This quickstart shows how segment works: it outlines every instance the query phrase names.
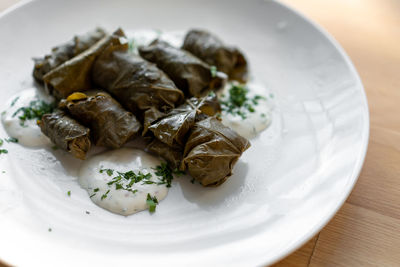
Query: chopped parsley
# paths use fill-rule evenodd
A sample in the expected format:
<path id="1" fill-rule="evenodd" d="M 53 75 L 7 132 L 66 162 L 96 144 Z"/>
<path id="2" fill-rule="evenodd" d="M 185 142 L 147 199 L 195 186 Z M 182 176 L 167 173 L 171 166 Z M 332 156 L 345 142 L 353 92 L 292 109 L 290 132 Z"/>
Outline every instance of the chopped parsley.
<path id="1" fill-rule="evenodd" d="M 71 196 L 71 191 L 68 191 L 67 194 L 69 196 Z"/>
<path id="2" fill-rule="evenodd" d="M 172 169 L 167 163 L 164 162 L 154 168 L 156 177 L 157 176 L 158 180 L 152 180 L 153 175 L 150 173 L 144 173 L 140 171 L 136 172 L 131 170 L 126 172 L 122 172 L 111 169 L 101 168 L 98 173 L 105 173 L 112 178 L 107 184 L 110 189 L 114 185 L 116 190 L 124 190 L 130 192 L 134 194 L 139 190 L 135 189 L 132 189 L 132 186 L 137 183 L 141 183 L 143 185 L 147 184 L 166 185 L 166 187 L 171 187 L 171 183 L 174 175 L 180 175 L 184 173 L 176 169 Z M 106 193 L 101 196 L 101 201 L 108 197 L 109 189 Z M 96 188 L 92 191 L 94 192 L 90 197 L 94 197 L 99 190 L 99 188 Z"/>
<path id="3" fill-rule="evenodd" d="M 158 201 L 156 197 L 154 196 L 152 197 L 148 192 L 147 196 L 146 203 L 149 207 L 149 212 L 151 213 L 155 212 L 156 208 L 157 204 L 158 206 Z"/>
<path id="4" fill-rule="evenodd" d="M 113 170 L 111 169 L 100 169 L 100 171 L 98 172 L 103 173 L 105 171 L 106 172 L 108 176 L 112 176 L 113 174 Z"/>
<path id="5" fill-rule="evenodd" d="M 18 139 L 17 138 L 9 137 L 11 138 L 6 138 L 5 141 L 9 143 L 11 142 L 14 143 L 18 143 Z"/>
<path id="6" fill-rule="evenodd" d="M 21 107 L 11 116 L 14 117 L 17 115 L 20 120 L 20 124 L 21 126 L 25 126 L 25 122 L 28 120 L 37 119 L 35 120 L 40 120 L 44 114 L 49 113 L 53 111 L 55 107 L 55 103 L 47 103 L 41 100 L 33 100 L 35 101 L 31 101 L 28 107 Z"/>
<path id="7" fill-rule="evenodd" d="M 217 76 L 217 67 L 216 66 L 212 66 L 210 67 L 211 77 L 214 78 Z"/>
<path id="8" fill-rule="evenodd" d="M 0 141 L 0 146 L 2 146 L 4 142 L 1 138 Z"/>
<path id="9" fill-rule="evenodd" d="M 101 196 L 101 200 L 105 199 L 108 195 L 108 194 L 110 191 L 111 190 L 107 190 L 107 192 Z"/>
<path id="10" fill-rule="evenodd" d="M 163 162 L 155 168 L 154 167 L 155 173 L 158 177 L 160 181 L 160 182 L 156 183 L 160 185 L 162 184 L 166 184 L 166 187 L 171 187 L 171 183 L 173 178 L 173 174 L 180 175 L 184 174 L 184 172 L 182 172 L 177 169 L 172 170 L 170 166 L 167 163 Z"/>
<path id="11" fill-rule="evenodd" d="M 239 116 L 243 119 L 247 119 L 247 113 L 254 113 L 255 111 L 254 106 L 258 105 L 260 100 L 265 100 L 265 97 L 258 95 L 253 96 L 255 97 L 249 98 L 248 94 L 249 90 L 245 85 L 239 84 L 233 84 L 229 90 L 229 95 L 227 98 L 223 95 L 224 99 L 220 101 L 222 110 L 228 113 Z"/>
<path id="12" fill-rule="evenodd" d="M 8 152 L 8 150 L 6 149 L 0 149 L 0 154 L 7 154 Z"/>
<path id="13" fill-rule="evenodd" d="M 18 101 L 20 97 L 19 96 L 14 99 L 12 101 L 10 106 L 13 107 L 17 101 Z"/>

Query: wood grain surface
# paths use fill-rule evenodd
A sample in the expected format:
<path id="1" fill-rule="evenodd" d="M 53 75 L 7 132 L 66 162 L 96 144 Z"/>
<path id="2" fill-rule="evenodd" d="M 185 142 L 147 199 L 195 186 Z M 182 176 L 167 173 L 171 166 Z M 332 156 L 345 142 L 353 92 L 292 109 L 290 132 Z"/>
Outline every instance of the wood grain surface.
<path id="1" fill-rule="evenodd" d="M 400 0 L 283 0 L 286 4 L 295 8 L 321 25 L 336 38 L 346 51 L 354 63 L 360 75 L 366 91 L 369 103 L 371 122 L 370 142 L 365 163 L 359 179 L 350 197 L 335 217 L 323 230 L 300 249 L 274 265 L 274 267 L 293 266 L 400 266 Z M 0 11 L 19 1 L 17 0 L 0 0 Z"/>

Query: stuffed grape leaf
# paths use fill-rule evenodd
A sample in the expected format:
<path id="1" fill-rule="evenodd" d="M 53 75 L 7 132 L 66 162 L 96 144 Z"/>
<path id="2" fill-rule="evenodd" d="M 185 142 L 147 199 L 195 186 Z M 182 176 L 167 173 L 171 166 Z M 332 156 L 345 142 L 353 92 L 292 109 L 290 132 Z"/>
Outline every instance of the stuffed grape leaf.
<path id="1" fill-rule="evenodd" d="M 58 66 L 84 51 L 104 37 L 106 33 L 103 29 L 97 28 L 83 35 L 76 36 L 70 41 L 64 44 L 54 47 L 49 55 L 46 55 L 42 58 L 34 58 L 34 64 L 33 76 L 38 82 L 43 83 L 43 76 Z"/>
<path id="2" fill-rule="evenodd" d="M 141 128 L 141 124 L 132 113 L 127 111 L 113 98 L 107 92 L 95 91 L 88 91 L 84 93 L 74 93 L 64 100 L 60 101 L 60 108 L 66 109 L 71 116 L 91 129 L 91 135 L 94 141 L 95 145 L 113 148 L 118 148 L 136 136 Z"/>
<path id="3" fill-rule="evenodd" d="M 180 170 L 187 170 L 192 177 L 198 181 L 204 186 L 217 186 L 221 184 L 232 174 L 232 170 L 235 164 L 244 151 L 250 147 L 250 142 L 246 139 L 242 137 L 228 127 L 224 126 L 220 121 L 213 117 L 210 117 L 196 123 L 193 127 L 184 149 L 184 156 L 180 166 Z"/>
<path id="4" fill-rule="evenodd" d="M 209 64 L 216 67 L 218 71 L 221 71 L 227 74 L 231 80 L 236 80 L 243 83 L 247 81 L 248 72 L 247 61 L 242 52 L 237 48 L 225 45 L 218 37 L 206 31 L 200 30 L 191 30 L 186 34 L 182 48 L 190 52 L 204 61 Z"/>
<path id="5" fill-rule="evenodd" d="M 90 149 L 91 143 L 89 136 L 90 130 L 86 127 L 82 125 L 77 121 L 71 118 L 65 113 L 62 111 L 55 111 L 55 112 L 43 115 L 41 120 L 38 123 L 42 131 L 45 135 L 49 137 L 52 142 L 59 147 L 71 153 L 75 157 L 84 160 L 88 150 Z"/>
<path id="6" fill-rule="evenodd" d="M 162 70 L 173 80 L 177 87 L 183 91 L 188 96 L 200 96 L 209 91 L 221 88 L 225 85 L 225 77 L 220 75 L 222 73 L 214 73 L 209 65 L 187 51 L 174 47 L 163 41 L 156 40 L 148 46 L 139 48 L 139 54 L 145 59 L 156 64 L 158 68 Z"/>

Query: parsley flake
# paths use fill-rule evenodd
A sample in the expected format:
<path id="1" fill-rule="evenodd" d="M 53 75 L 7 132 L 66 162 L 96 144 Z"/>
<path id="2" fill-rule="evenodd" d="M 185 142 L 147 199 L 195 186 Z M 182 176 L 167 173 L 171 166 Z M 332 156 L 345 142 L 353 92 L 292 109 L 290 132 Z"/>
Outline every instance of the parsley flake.
<path id="1" fill-rule="evenodd" d="M 14 143 L 18 143 L 18 139 L 17 138 L 9 137 L 11 138 L 6 138 L 5 141 L 9 143 L 11 142 Z"/>
<path id="2" fill-rule="evenodd" d="M 21 126 L 25 126 L 25 122 L 28 120 L 37 119 L 35 120 L 40 120 L 44 114 L 49 113 L 53 111 L 55 107 L 55 103 L 47 103 L 41 100 L 33 100 L 35 101 L 31 101 L 28 107 L 22 107 L 18 109 L 17 110 L 11 117 L 15 117 L 17 114 L 20 120 L 20 124 Z"/>
<path id="3" fill-rule="evenodd" d="M 148 192 L 147 196 L 146 203 L 149 207 L 149 212 L 151 213 L 155 212 L 156 208 L 157 204 L 158 206 L 158 201 L 156 197 L 154 196 L 152 197 Z"/>

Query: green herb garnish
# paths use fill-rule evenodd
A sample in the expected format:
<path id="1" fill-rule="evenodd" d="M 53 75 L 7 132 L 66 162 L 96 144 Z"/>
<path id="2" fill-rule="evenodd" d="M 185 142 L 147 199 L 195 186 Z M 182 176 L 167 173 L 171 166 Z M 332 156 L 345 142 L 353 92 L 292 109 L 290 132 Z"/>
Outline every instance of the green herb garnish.
<path id="1" fill-rule="evenodd" d="M 28 107 L 22 107 L 17 110 L 12 116 L 13 117 L 21 113 L 23 114 L 18 116 L 20 120 L 20 124 L 21 126 L 25 126 L 25 122 L 28 120 L 37 119 L 35 120 L 40 120 L 44 114 L 53 112 L 55 106 L 54 102 L 49 104 L 41 100 L 33 100 L 35 101 L 31 101 Z"/>
<path id="2" fill-rule="evenodd" d="M 19 96 L 17 97 L 13 100 L 12 101 L 10 106 L 13 107 L 17 101 L 18 101 L 20 97 Z"/>
<path id="3" fill-rule="evenodd" d="M 114 171 L 111 169 L 100 169 L 99 172 L 102 173 L 105 171 L 106 172 L 108 176 L 112 176 Z"/>
<path id="4" fill-rule="evenodd" d="M 184 172 L 178 170 L 177 168 L 173 170 L 171 168 L 167 163 L 163 162 L 155 168 L 154 167 L 155 173 L 158 177 L 160 181 L 156 184 L 166 184 L 166 187 L 171 187 L 171 183 L 173 178 L 173 174 L 180 175 L 184 174 Z"/>
<path id="5" fill-rule="evenodd" d="M 108 194 L 110 191 L 109 189 L 106 193 L 101 196 L 101 200 L 105 199 L 108 195 Z"/>
<path id="6" fill-rule="evenodd" d="M 71 191 L 68 191 L 67 194 L 69 196 L 71 196 Z"/>
<path id="7" fill-rule="evenodd" d="M 14 143 L 18 143 L 18 139 L 17 138 L 9 137 L 11 138 L 6 138 L 5 141 L 9 143 L 11 142 Z"/>
<path id="8" fill-rule="evenodd" d="M 211 77 L 214 78 L 217 76 L 217 67 L 216 66 L 212 66 L 210 67 Z"/>
<path id="9" fill-rule="evenodd" d="M 0 146 L 2 146 L 4 142 L 0 137 Z"/>
<path id="10" fill-rule="evenodd" d="M 229 90 L 229 95 L 227 99 L 220 100 L 222 110 L 234 115 L 238 115 L 243 119 L 247 119 L 247 113 L 254 113 L 255 111 L 254 106 L 258 105 L 260 100 L 265 100 L 264 96 L 256 95 L 252 98 L 249 98 L 248 95 L 249 90 L 245 85 L 239 84 L 233 84 Z"/>
<path id="11" fill-rule="evenodd" d="M 157 204 L 158 204 L 158 201 L 156 197 L 154 196 L 152 197 L 148 192 L 147 196 L 146 203 L 149 207 L 149 212 L 151 213 L 155 212 Z"/>
<path id="12" fill-rule="evenodd" d="M 7 154 L 8 152 L 8 150 L 6 149 L 0 149 L 0 154 Z"/>

